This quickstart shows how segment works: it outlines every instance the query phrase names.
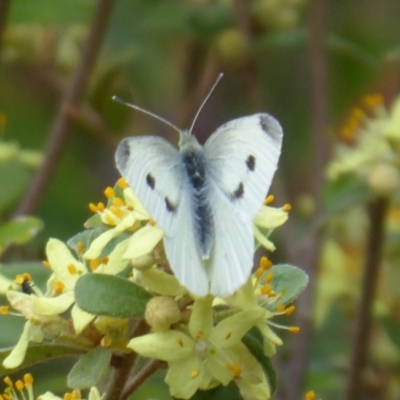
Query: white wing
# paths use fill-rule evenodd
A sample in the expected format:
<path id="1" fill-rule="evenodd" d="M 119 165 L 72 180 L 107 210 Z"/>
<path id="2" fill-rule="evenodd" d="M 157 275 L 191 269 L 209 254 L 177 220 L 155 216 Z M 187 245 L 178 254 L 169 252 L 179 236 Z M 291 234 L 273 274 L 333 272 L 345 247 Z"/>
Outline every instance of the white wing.
<path id="1" fill-rule="evenodd" d="M 210 290 L 212 294 L 223 296 L 231 294 L 243 284 L 249 276 L 253 263 L 254 243 L 252 225 L 252 221 L 261 207 L 269 189 L 279 158 L 283 134 L 279 123 L 272 117 L 266 114 L 258 114 L 251 116 L 231 121 L 221 127 L 209 138 L 204 147 L 206 161 L 210 198 L 215 226 L 215 246 L 211 264 L 210 276 L 211 286 Z"/>
<path id="2" fill-rule="evenodd" d="M 176 230 L 177 219 L 176 216 L 180 206 L 180 200 L 182 192 L 182 170 L 180 166 L 179 152 L 168 142 L 162 138 L 147 136 L 142 137 L 128 138 L 121 141 L 117 149 L 115 157 L 117 166 L 122 176 L 127 180 L 128 184 L 150 214 L 160 226 L 166 235 L 172 235 Z"/>
<path id="3" fill-rule="evenodd" d="M 189 191 L 184 188 L 186 180 L 181 164 L 180 154 L 171 144 L 162 138 L 146 136 L 145 137 L 129 138 L 124 139 L 119 145 L 115 156 L 117 167 L 135 194 L 162 229 L 164 233 L 163 237 L 166 254 L 175 275 L 182 285 L 198 296 L 206 296 L 209 290 L 209 283 L 204 265 L 196 246 L 190 204 Z"/>

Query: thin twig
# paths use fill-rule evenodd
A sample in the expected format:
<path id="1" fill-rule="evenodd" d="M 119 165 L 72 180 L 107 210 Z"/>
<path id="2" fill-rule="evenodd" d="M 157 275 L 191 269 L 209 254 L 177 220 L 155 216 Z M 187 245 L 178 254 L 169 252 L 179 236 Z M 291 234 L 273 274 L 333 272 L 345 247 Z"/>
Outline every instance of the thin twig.
<path id="1" fill-rule="evenodd" d="M 117 355 L 113 355 L 111 363 L 112 368 L 110 377 L 108 381 L 103 400 L 119 400 L 122 396 L 128 378 L 137 356 L 137 354 L 133 352 L 129 354 Z M 144 319 L 137 321 L 131 333 L 130 337 L 140 336 L 146 334 L 150 329 Z"/>
<path id="2" fill-rule="evenodd" d="M 127 379 L 134 363 L 136 357 L 136 353 L 129 353 L 131 354 L 113 355 L 111 363 L 112 371 L 108 383 L 107 387 L 104 394 L 103 400 L 119 400 Z"/>
<path id="3" fill-rule="evenodd" d="M 377 199 L 368 206 L 370 227 L 365 251 L 365 263 L 362 281 L 361 299 L 358 307 L 354 329 L 354 334 L 352 350 L 352 354 L 345 398 L 347 400 L 354 400 L 361 399 L 363 388 L 363 375 L 367 362 L 372 323 L 372 308 L 377 288 L 384 240 L 384 227 L 386 212 L 388 207 L 388 203 L 386 199 Z"/>
<path id="4" fill-rule="evenodd" d="M 129 381 L 128 382 L 122 393 L 120 400 L 124 400 L 128 399 L 129 395 L 131 394 L 142 384 L 152 375 L 159 369 L 163 367 L 166 364 L 162 361 L 158 360 L 152 360 L 141 369 L 140 372 Z"/>
<path id="5" fill-rule="evenodd" d="M 308 287 L 299 299 L 297 303 L 296 323 L 300 328 L 300 333 L 294 337 L 293 354 L 290 365 L 290 384 L 287 388 L 288 399 L 296 399 L 300 398 L 302 386 L 307 369 L 313 330 L 313 309 L 315 294 L 316 277 L 322 236 L 320 232 L 315 229 L 322 214 L 321 188 L 324 181 L 324 167 L 328 157 L 328 145 L 326 131 L 328 124 L 328 106 L 326 36 L 327 1 L 323 0 L 312 0 L 310 4 L 310 28 L 311 32 L 310 43 L 310 55 L 312 90 L 312 121 L 313 143 L 312 190 L 315 203 L 315 213 L 313 219 L 314 230 L 308 239 L 303 250 L 304 257 L 299 263 L 307 272 L 310 280 Z"/>
<path id="6" fill-rule="evenodd" d="M 79 65 L 66 92 L 51 131 L 45 152 L 45 158 L 43 163 L 37 172 L 24 198 L 17 211 L 17 215 L 32 213 L 38 205 L 55 171 L 67 142 L 69 130 L 71 126 L 72 120 L 70 116 L 70 111 L 79 107 L 84 95 L 89 79 L 91 73 L 93 69 L 103 41 L 111 15 L 115 0 L 99 0 L 97 8 L 91 25 L 89 34 L 83 54 Z"/>

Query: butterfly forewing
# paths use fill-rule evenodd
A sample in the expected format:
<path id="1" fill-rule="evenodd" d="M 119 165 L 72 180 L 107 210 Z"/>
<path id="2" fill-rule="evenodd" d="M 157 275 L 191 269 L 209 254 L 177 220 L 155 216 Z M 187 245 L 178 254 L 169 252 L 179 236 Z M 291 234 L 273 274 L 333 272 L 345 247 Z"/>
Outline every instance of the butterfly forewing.
<path id="1" fill-rule="evenodd" d="M 180 166 L 180 159 L 179 152 L 169 143 L 163 139 L 156 137 L 146 136 L 144 137 L 126 138 L 119 144 L 116 154 L 116 160 L 117 166 L 122 175 L 127 181 L 132 190 L 142 203 L 151 216 L 155 219 L 166 235 L 173 236 L 177 228 L 177 216 L 180 206 L 180 200 L 182 196 L 182 170 Z"/>
<path id="2" fill-rule="evenodd" d="M 257 114 L 229 122 L 218 129 L 205 144 L 204 149 L 207 161 L 207 173 L 210 189 L 209 194 L 212 205 L 215 224 L 215 246 L 210 274 L 211 293 L 220 296 L 227 296 L 244 284 L 250 274 L 253 263 L 254 243 L 252 227 L 252 221 L 261 207 L 269 189 L 279 158 L 283 133 L 279 123 L 268 114 Z"/>

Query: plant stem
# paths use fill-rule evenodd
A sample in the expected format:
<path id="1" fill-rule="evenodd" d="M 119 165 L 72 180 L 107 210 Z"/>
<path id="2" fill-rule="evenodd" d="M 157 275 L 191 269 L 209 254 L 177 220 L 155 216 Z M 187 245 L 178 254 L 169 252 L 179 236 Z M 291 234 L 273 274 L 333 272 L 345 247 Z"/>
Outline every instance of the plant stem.
<path id="1" fill-rule="evenodd" d="M 0 51 L 1 53 L 2 47 L 4 30 L 5 30 L 7 20 L 11 2 L 11 0 L 0 0 Z"/>
<path id="2" fill-rule="evenodd" d="M 121 396 L 120 400 L 124 400 L 128 399 L 129 395 L 132 393 L 143 383 L 152 375 L 166 363 L 159 360 L 152 360 L 143 367 L 136 376 L 135 376 L 127 383 Z"/>
<path id="3" fill-rule="evenodd" d="M 91 26 L 88 38 L 79 65 L 72 78 L 69 87 L 66 91 L 51 131 L 45 152 L 45 159 L 35 175 L 29 188 L 17 211 L 17 215 L 29 214 L 33 212 L 37 207 L 56 169 L 66 145 L 73 119 L 71 116 L 80 105 L 84 96 L 86 88 L 88 84 L 90 75 L 93 69 L 103 41 L 111 15 L 115 0 L 99 0 Z"/>
<path id="4" fill-rule="evenodd" d="M 307 369 L 313 331 L 313 306 L 315 302 L 315 288 L 322 235 L 317 226 L 323 212 L 320 191 L 324 181 L 324 168 L 328 155 L 329 143 L 327 142 L 326 129 L 328 125 L 328 104 L 326 38 L 327 1 L 323 0 L 312 0 L 310 4 L 310 57 L 312 92 L 312 129 L 313 135 L 312 139 L 314 144 L 312 174 L 312 190 L 315 203 L 315 211 L 312 224 L 313 230 L 305 244 L 302 252 L 303 256 L 300 262 L 309 276 L 309 284 L 306 290 L 299 298 L 297 303 L 296 324 L 300 327 L 300 331 L 294 339 L 293 354 L 290 365 L 290 382 L 287 386 L 288 400 L 301 398 L 302 386 Z"/>
<path id="5" fill-rule="evenodd" d="M 384 227 L 386 212 L 388 207 L 388 203 L 387 199 L 380 198 L 370 203 L 368 207 L 370 224 L 369 229 L 365 252 L 365 262 L 362 280 L 361 297 L 356 316 L 352 350 L 352 354 L 345 397 L 346 400 L 354 400 L 361 399 L 363 386 L 363 374 L 366 368 L 372 324 L 372 309 L 378 283 L 379 269 L 381 262 L 384 239 Z"/>

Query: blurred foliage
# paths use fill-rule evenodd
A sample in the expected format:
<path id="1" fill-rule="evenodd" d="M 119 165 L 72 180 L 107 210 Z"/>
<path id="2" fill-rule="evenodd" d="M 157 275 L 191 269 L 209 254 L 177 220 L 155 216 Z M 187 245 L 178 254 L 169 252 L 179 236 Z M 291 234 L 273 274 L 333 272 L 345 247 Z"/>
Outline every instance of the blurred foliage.
<path id="1" fill-rule="evenodd" d="M 114 183 L 117 177 L 113 156 L 115 145 L 123 135 L 150 134 L 165 135 L 176 143 L 176 135 L 158 122 L 113 102 L 110 97 L 117 95 L 178 123 L 207 71 L 225 71 L 225 77 L 204 109 L 195 128 L 199 136 L 206 137 L 223 122 L 256 111 L 251 105 L 246 78 L 249 59 L 253 62 L 262 96 L 261 103 L 282 122 L 285 133 L 280 169 L 290 200 L 295 205 L 293 215 L 300 238 L 307 231 L 313 204 L 309 196 L 312 171 L 312 154 L 309 44 L 308 7 L 307 0 L 251 0 L 249 22 L 250 42 L 238 25 L 233 1 L 179 0 L 164 1 L 160 0 L 119 0 L 116 4 L 103 51 L 91 80 L 86 99 L 86 111 L 76 115 L 68 144 L 35 215 L 43 222 L 44 228 L 36 239 L 23 249 L 12 254 L 13 263 L 3 266 L 2 271 L 11 279 L 22 270 L 29 270 L 39 285 L 38 264 L 24 264 L 41 258 L 45 241 L 51 236 L 66 240 L 81 230 L 89 214 L 87 203 L 101 199 L 103 188 Z M 13 0 L 0 53 L 0 217 L 0 246 L 32 239 L 19 232 L 10 243 L 3 241 L 3 230 L 8 238 L 17 221 L 9 220 L 32 179 L 33 169 L 40 161 L 37 153 L 26 153 L 26 149 L 43 152 L 62 95 L 79 60 L 96 3 L 90 0 L 70 0 L 61 4 L 52 0 Z M 317 324 L 307 385 L 326 400 L 339 398 L 342 392 L 348 364 L 350 330 L 361 272 L 366 226 L 366 213 L 362 205 L 374 195 L 361 181 L 345 176 L 341 181 L 327 184 L 323 191 L 327 212 L 327 239 L 323 246 L 316 312 Z M 348 2 L 330 0 L 328 4 L 327 41 L 329 82 L 330 126 L 326 133 L 334 140 L 347 115 L 361 97 L 370 92 L 381 92 L 389 104 L 399 90 L 400 42 L 400 2 L 391 0 L 375 1 L 356 0 Z M 386 384 L 386 399 L 393 399 L 400 389 L 399 326 L 400 299 L 398 294 L 400 221 L 397 196 L 389 215 L 385 264 L 376 306 L 379 322 L 373 331 L 371 382 L 371 393 Z M 1 345 L 11 345 L 21 327 L 15 322 L 2 326 Z M 49 368 L 47 376 L 62 389 L 65 382 L 54 374 L 54 368 Z M 139 396 L 161 397 L 156 386 L 149 385 L 148 393 Z M 101 130 L 88 115 L 100 122 Z M 42 224 L 35 220 L 35 230 Z M 280 253 L 279 262 L 287 259 Z"/>

